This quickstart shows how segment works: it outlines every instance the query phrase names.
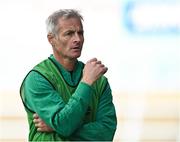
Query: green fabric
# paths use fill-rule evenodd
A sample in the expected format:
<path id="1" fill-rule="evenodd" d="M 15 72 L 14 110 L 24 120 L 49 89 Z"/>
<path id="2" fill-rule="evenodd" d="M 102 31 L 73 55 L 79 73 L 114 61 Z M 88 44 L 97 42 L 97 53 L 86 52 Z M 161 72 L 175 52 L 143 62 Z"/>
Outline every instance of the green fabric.
<path id="1" fill-rule="evenodd" d="M 115 132 L 117 123 L 116 120 L 116 116 L 114 106 L 112 100 L 111 90 L 108 83 L 106 78 L 103 76 L 91 86 L 79 81 L 82 77 L 83 63 L 77 62 L 75 70 L 71 73 L 67 71 L 57 62 L 52 55 L 49 59 L 45 60 L 36 66 L 34 68 L 26 77 L 23 82 L 21 88 L 21 95 L 27 112 L 30 129 L 29 138 L 30 141 L 50 141 L 73 140 L 112 140 Z M 33 122 L 32 116 L 35 111 L 39 116 L 50 126 L 55 130 L 51 133 L 37 132 Z"/>

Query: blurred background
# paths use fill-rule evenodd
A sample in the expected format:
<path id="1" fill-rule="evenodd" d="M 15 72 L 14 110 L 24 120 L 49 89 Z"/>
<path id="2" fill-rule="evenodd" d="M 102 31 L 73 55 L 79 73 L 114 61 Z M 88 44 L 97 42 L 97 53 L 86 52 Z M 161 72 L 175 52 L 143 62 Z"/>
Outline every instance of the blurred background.
<path id="1" fill-rule="evenodd" d="M 110 82 L 113 94 L 113 100 L 117 111 L 118 123 L 117 130 L 113 141 L 122 142 L 180 142 L 180 13 L 180 0 L 89 0 L 0 0 L 0 14 L 1 20 L 0 25 L 0 63 L 1 67 L 0 80 L 0 142 L 22 142 L 27 141 L 28 133 L 28 128 L 26 116 L 19 94 L 19 88 L 24 77 L 31 68 L 40 61 L 46 58 L 52 53 L 51 48 L 46 38 L 45 19 L 53 12 L 61 8 L 74 8 L 79 10 L 84 17 L 85 42 L 83 52 L 80 60 L 85 62 L 95 56 L 110 68 L 106 74 Z"/>

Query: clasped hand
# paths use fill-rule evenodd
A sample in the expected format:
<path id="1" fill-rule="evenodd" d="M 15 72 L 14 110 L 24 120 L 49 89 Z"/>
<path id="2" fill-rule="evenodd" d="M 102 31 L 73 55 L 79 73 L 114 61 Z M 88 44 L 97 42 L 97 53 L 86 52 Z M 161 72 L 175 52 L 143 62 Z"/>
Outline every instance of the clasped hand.
<path id="1" fill-rule="evenodd" d="M 100 61 L 95 58 L 94 58 L 90 60 L 86 63 L 86 64 L 84 68 L 83 73 L 82 81 L 90 85 L 91 85 L 101 76 L 107 72 L 108 68 L 104 66 L 105 65 L 100 62 L 102 61 Z"/>
<path id="2" fill-rule="evenodd" d="M 51 132 L 54 130 L 46 124 L 38 115 L 36 112 L 33 116 L 33 121 L 35 125 L 35 126 L 37 129 L 37 131 L 42 132 Z"/>

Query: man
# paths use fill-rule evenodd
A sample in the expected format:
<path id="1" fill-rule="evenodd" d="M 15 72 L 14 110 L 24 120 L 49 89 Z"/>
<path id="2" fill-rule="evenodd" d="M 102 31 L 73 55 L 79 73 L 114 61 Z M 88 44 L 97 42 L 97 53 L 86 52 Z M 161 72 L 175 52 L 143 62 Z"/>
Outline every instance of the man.
<path id="1" fill-rule="evenodd" d="M 101 140 L 112 140 L 116 130 L 117 123 L 115 109 L 112 100 L 112 96 L 110 87 L 106 77 L 104 75 L 108 69 L 101 62 L 95 58 L 91 59 L 85 64 L 84 64 L 76 59 L 80 57 L 84 39 L 83 32 L 82 17 L 76 10 L 70 9 L 63 9 L 53 13 L 53 14 L 49 16 L 46 22 L 47 26 L 47 37 L 50 44 L 52 45 L 53 53 L 48 59 L 46 59 L 34 67 L 26 76 L 21 86 L 20 93 L 27 113 L 30 131 L 29 134 L 29 141 L 52 141 L 75 140 L 84 141 L 92 140 L 96 141 Z"/>

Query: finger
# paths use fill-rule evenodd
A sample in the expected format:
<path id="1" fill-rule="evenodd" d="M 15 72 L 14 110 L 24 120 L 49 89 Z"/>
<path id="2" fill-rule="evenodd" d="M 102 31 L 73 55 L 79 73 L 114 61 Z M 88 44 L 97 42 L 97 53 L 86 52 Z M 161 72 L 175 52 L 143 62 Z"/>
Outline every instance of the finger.
<path id="1" fill-rule="evenodd" d="M 39 128 L 43 128 L 48 126 L 46 124 L 42 122 L 37 122 L 39 123 L 35 123 L 35 127 Z"/>
<path id="2" fill-rule="evenodd" d="M 39 122 L 38 119 L 33 119 L 33 121 L 35 124 Z"/>
<path id="3" fill-rule="evenodd" d="M 102 64 L 101 61 L 96 61 L 96 64 Z"/>
<path id="4" fill-rule="evenodd" d="M 35 127 L 38 128 L 39 128 L 39 123 L 35 123 Z"/>
<path id="5" fill-rule="evenodd" d="M 34 113 L 33 116 L 34 119 L 38 119 L 39 117 L 37 113 Z"/>
<path id="6" fill-rule="evenodd" d="M 52 132 L 53 130 L 51 127 L 47 126 L 43 126 L 41 127 L 37 127 L 37 131 L 44 132 Z"/>
<path id="7" fill-rule="evenodd" d="M 102 64 L 101 61 L 96 60 L 94 61 L 89 62 L 94 65 L 101 65 Z"/>
<path id="8" fill-rule="evenodd" d="M 101 74 L 105 74 L 107 72 L 108 68 L 106 67 L 100 67 L 99 69 Z"/>
<path id="9" fill-rule="evenodd" d="M 50 128 L 37 128 L 37 131 L 42 132 L 52 132 L 54 130 Z"/>
<path id="10" fill-rule="evenodd" d="M 104 67 L 103 72 L 104 75 L 108 70 L 108 68 L 106 67 Z"/>
<path id="11" fill-rule="evenodd" d="M 37 131 L 42 132 L 43 131 L 42 128 L 37 128 Z"/>
<path id="12" fill-rule="evenodd" d="M 43 120 L 40 118 L 34 118 L 33 121 L 35 123 L 39 123 Z"/>
<path id="13" fill-rule="evenodd" d="M 90 63 L 98 60 L 96 59 L 98 58 L 93 58 L 91 59 L 87 62 L 91 62 Z"/>
<path id="14" fill-rule="evenodd" d="M 42 121 L 40 121 L 39 124 L 39 126 L 44 127 L 48 126 Z"/>
<path id="15" fill-rule="evenodd" d="M 103 64 L 97 64 L 99 67 L 104 68 L 106 66 Z"/>

